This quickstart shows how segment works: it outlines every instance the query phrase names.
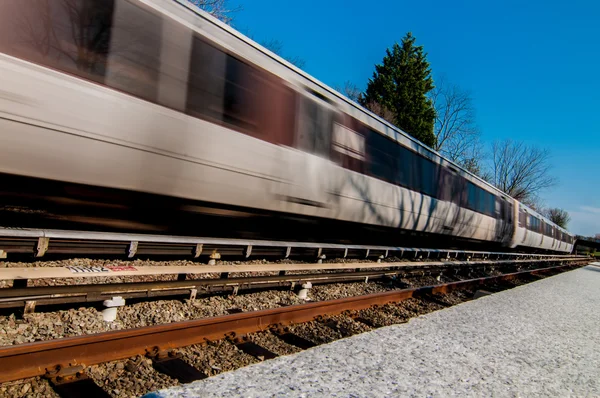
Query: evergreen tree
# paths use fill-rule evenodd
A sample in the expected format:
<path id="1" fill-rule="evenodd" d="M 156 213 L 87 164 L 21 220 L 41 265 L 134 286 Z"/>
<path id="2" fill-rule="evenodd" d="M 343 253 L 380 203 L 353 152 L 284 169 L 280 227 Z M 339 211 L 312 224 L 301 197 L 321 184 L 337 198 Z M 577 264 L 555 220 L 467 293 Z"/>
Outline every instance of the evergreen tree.
<path id="1" fill-rule="evenodd" d="M 401 46 L 396 42 L 390 51 L 388 48 L 382 64 L 375 66 L 375 71 L 372 79 L 370 79 L 365 94 L 361 100 L 362 105 L 373 104 L 379 104 L 382 108 L 390 111 L 394 120 L 388 120 L 429 147 L 434 147 L 436 140 L 434 133 L 435 110 L 431 101 L 427 95 L 434 87 L 430 69 L 422 46 L 416 46 L 414 38 L 410 32 L 402 40 Z"/>

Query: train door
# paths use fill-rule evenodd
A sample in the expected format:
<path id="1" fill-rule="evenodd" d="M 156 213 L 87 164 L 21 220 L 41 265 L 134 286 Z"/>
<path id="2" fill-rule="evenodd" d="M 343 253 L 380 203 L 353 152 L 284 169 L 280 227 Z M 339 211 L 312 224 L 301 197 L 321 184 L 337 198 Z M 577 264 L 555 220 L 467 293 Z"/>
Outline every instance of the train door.
<path id="1" fill-rule="evenodd" d="M 336 118 L 337 111 L 326 99 L 316 94 L 309 94 L 299 95 L 296 129 L 294 140 L 294 150 L 287 154 L 281 165 L 285 170 L 285 178 L 286 182 L 279 197 L 286 202 L 295 203 L 315 208 L 327 208 L 331 198 L 332 168 L 333 164 L 330 160 L 333 125 Z"/>
<path id="2" fill-rule="evenodd" d="M 529 218 L 527 213 L 524 209 L 520 207 L 519 212 L 519 227 L 522 228 L 523 233 L 521 243 L 525 243 L 527 239 L 528 235 L 529 225 L 528 226 L 529 220 Z"/>
<path id="3" fill-rule="evenodd" d="M 509 244 L 513 237 L 514 232 L 513 221 L 512 203 L 508 202 L 505 197 L 499 197 L 496 202 L 496 212 L 499 216 L 500 227 L 498 230 L 498 234 L 497 239 L 504 244 Z"/>

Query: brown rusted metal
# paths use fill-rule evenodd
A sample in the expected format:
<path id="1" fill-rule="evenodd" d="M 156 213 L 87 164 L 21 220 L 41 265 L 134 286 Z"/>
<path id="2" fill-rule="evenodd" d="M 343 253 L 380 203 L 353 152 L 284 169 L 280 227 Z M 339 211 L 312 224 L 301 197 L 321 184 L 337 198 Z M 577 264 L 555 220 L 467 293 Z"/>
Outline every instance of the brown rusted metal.
<path id="1" fill-rule="evenodd" d="M 41 375 L 58 366 L 69 367 L 83 364 L 87 366 L 99 363 L 126 358 L 159 350 L 167 350 L 224 338 L 233 335 L 241 335 L 267 329 L 275 325 L 283 325 L 309 321 L 320 315 L 332 315 L 351 310 L 360 310 L 376 305 L 382 305 L 428 294 L 444 293 L 459 289 L 525 276 L 550 270 L 557 270 L 571 266 L 561 266 L 456 282 L 436 286 L 393 291 L 266 310 L 234 314 L 212 318 L 189 321 L 118 331 L 10 346 L 0 348 L 0 382 L 4 382 Z"/>

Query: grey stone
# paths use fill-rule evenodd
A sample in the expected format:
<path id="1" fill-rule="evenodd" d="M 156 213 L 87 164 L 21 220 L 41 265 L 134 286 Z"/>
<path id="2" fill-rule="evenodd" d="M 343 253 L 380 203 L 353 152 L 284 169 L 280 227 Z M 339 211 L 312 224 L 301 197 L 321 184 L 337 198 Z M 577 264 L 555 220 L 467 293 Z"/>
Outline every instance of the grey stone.
<path id="1" fill-rule="evenodd" d="M 600 336 L 600 272 L 585 268 L 545 279 L 422 316 L 404 324 L 382 328 L 298 353 L 253 365 L 197 382 L 158 392 L 163 397 L 254 397 L 277 396 L 311 397 L 348 396 L 360 397 L 407 396 L 426 397 L 465 396 L 469 397 L 492 396 L 499 397 L 600 396 L 598 373 L 600 366 L 600 351 L 597 346 Z"/>

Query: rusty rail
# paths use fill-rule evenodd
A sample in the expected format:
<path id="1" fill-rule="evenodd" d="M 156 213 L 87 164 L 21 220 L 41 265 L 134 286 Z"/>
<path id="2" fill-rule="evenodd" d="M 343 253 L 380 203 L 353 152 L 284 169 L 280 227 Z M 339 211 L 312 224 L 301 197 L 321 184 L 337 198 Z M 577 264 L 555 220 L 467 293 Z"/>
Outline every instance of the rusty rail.
<path id="1" fill-rule="evenodd" d="M 374 306 L 400 301 L 429 294 L 444 293 L 485 284 L 513 279 L 524 276 L 569 268 L 571 264 L 562 265 L 489 277 L 449 283 L 440 285 L 380 293 L 278 308 L 154 326 L 46 341 L 30 343 L 0 348 L 0 382 L 4 382 L 42 375 L 59 367 L 67 367 L 81 365 L 91 365 L 126 358 L 159 350 L 167 350 L 224 338 L 233 334 L 241 335 L 267 329 L 271 326 L 310 321 L 321 315 L 333 315 L 352 310 L 359 310 Z"/>

